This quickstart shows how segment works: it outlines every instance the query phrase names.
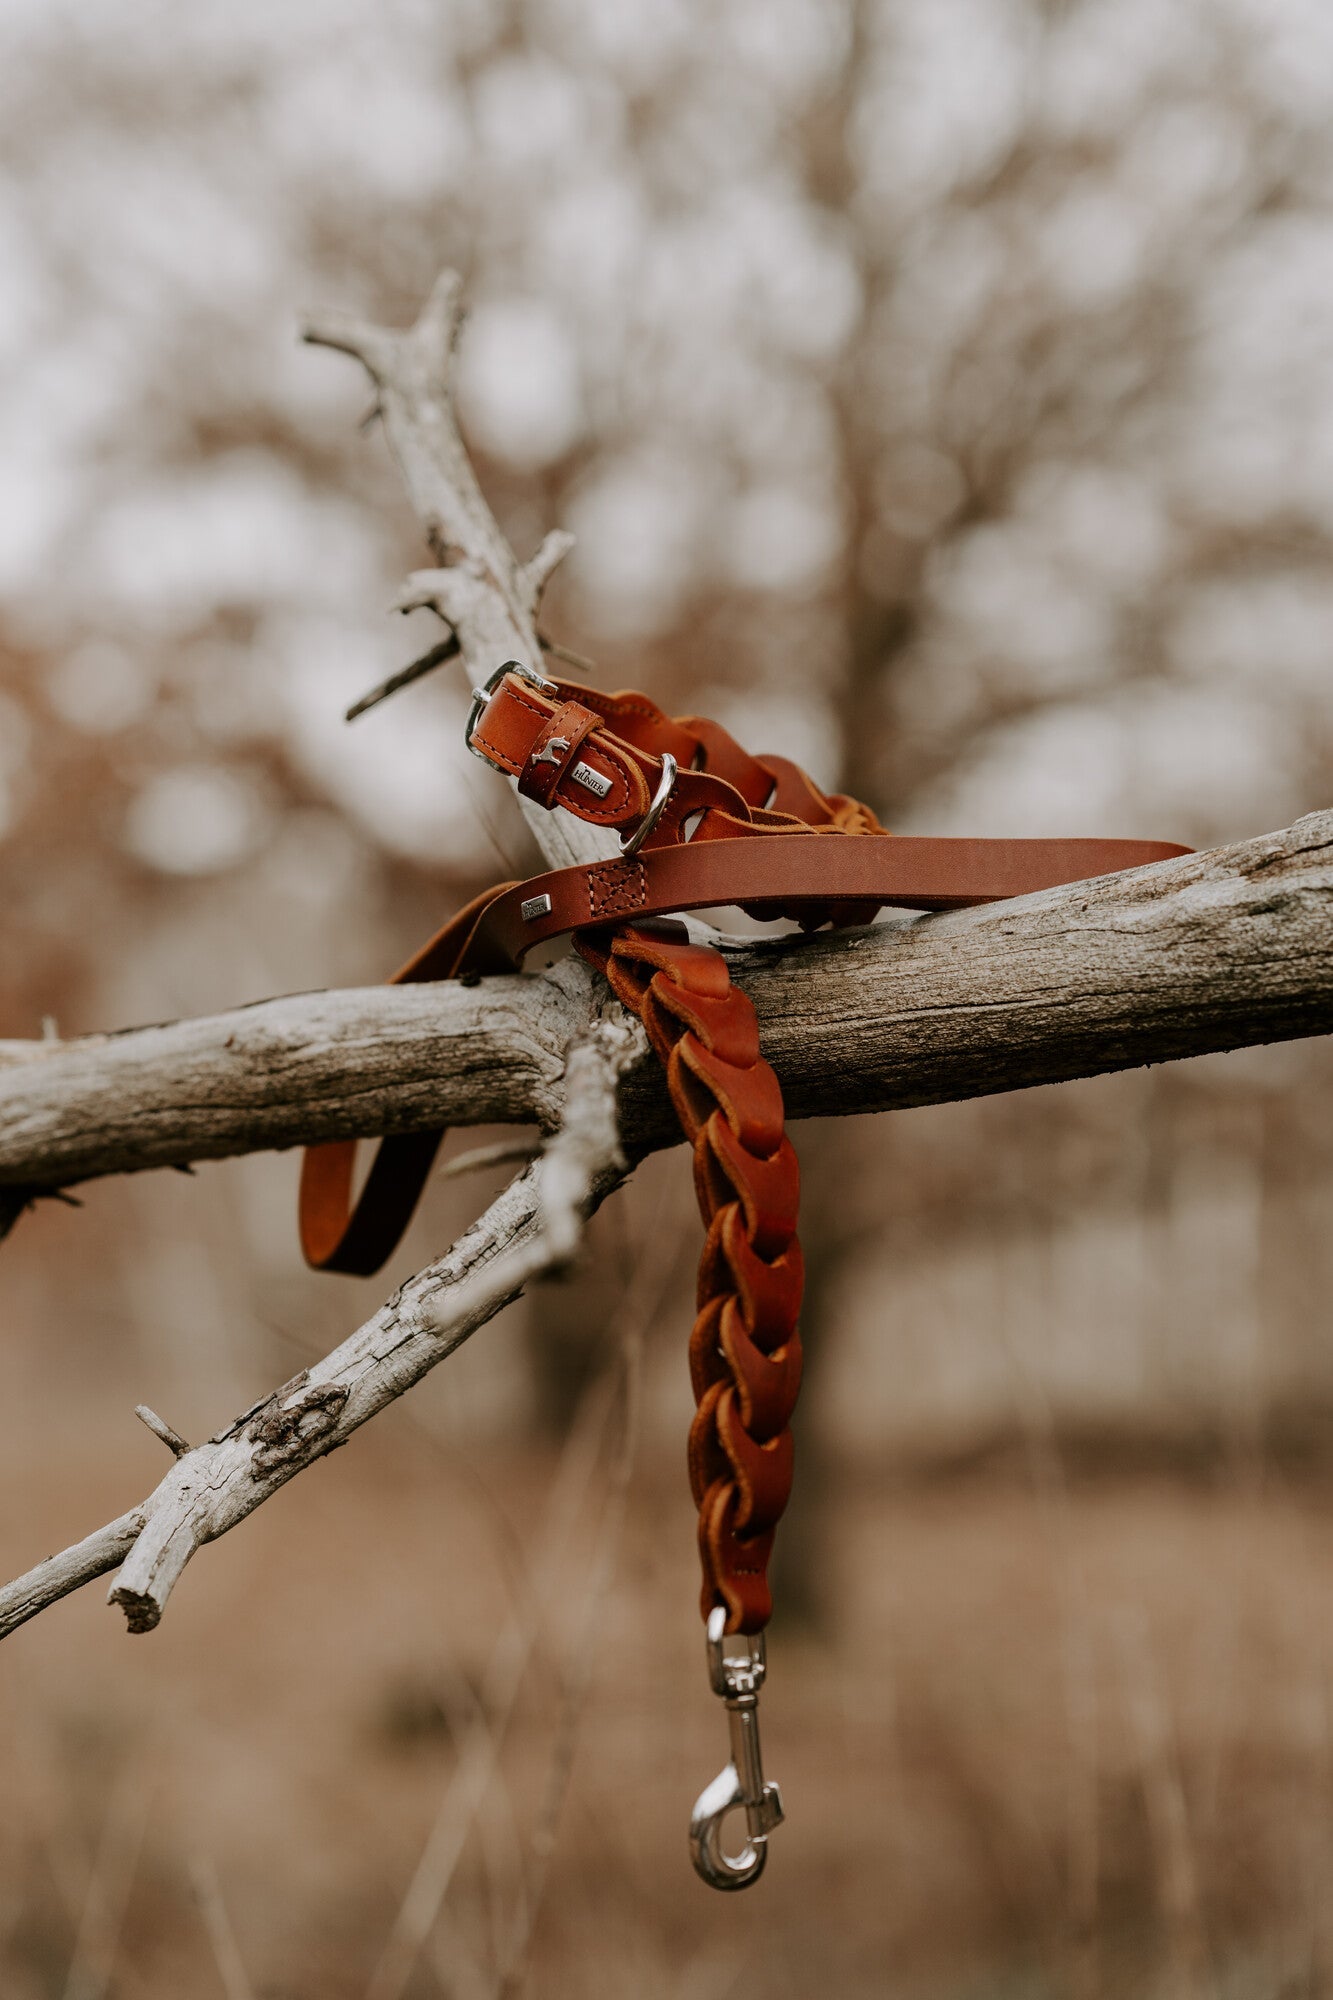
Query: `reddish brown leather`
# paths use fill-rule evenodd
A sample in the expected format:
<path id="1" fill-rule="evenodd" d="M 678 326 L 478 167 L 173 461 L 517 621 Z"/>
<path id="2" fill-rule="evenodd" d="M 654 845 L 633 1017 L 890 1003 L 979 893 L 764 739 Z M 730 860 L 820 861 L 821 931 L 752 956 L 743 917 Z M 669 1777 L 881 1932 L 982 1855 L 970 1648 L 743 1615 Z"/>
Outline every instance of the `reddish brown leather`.
<path id="1" fill-rule="evenodd" d="M 512 970 L 532 948 L 567 933 L 645 1025 L 693 1152 L 696 1195 L 706 1225 L 689 1362 L 697 1407 L 688 1449 L 704 1576 L 701 1607 L 726 1606 L 728 1632 L 758 1632 L 771 1614 L 766 1567 L 792 1478 L 791 1414 L 801 1382 L 799 1313 L 804 1271 L 796 1228 L 800 1177 L 775 1074 L 760 1054 L 755 1012 L 714 949 L 690 943 L 682 925 L 658 921 L 668 912 L 729 905 L 810 928 L 869 921 L 881 906 L 934 909 L 975 905 L 1185 854 L 1175 843 L 1098 840 L 984 840 L 890 837 L 859 801 L 822 791 L 789 759 L 750 756 L 720 726 L 701 718 L 670 719 L 644 697 L 556 683 L 553 699 L 511 674 L 500 683 L 480 716 L 471 741 L 533 799 L 625 831 L 643 821 L 669 752 L 680 767 L 667 807 L 637 857 L 559 870 L 478 897 L 394 977 L 400 982 Z M 382 1141 L 359 1199 L 351 1203 L 355 1140 L 308 1149 L 301 1184 L 301 1244 L 312 1265 L 364 1274 L 378 1268 L 406 1227 L 443 1133 L 394 1135 Z M 571 777 L 580 759 L 609 781 L 604 799 Z"/>
<path id="2" fill-rule="evenodd" d="M 838 829 L 790 829 L 768 838 L 733 822 L 734 839 L 709 839 L 699 831 L 687 846 L 647 847 L 632 861 L 617 860 L 553 871 L 497 891 L 478 916 L 465 958 L 469 969 L 485 972 L 511 970 L 533 948 L 574 930 L 694 909 L 739 905 L 762 919 L 784 917 L 812 930 L 835 920 L 867 921 L 882 906 L 932 910 L 977 905 L 1172 858 L 1189 851 L 1173 843 L 1106 839 L 1004 840 L 894 836 L 850 839 Z M 551 898 L 550 913 L 524 920 L 521 905 L 544 894 Z"/>
<path id="3" fill-rule="evenodd" d="M 353 1204 L 352 1187 L 358 1141 L 354 1138 L 306 1148 L 303 1159 L 298 1208 L 301 1246 L 305 1259 L 313 1268 L 369 1276 L 391 1255 L 409 1222 L 445 1134 L 440 1131 L 397 1134 L 381 1140 L 361 1194 Z M 412 983 L 448 979 L 459 971 L 479 917 L 501 891 L 489 891 L 466 906 L 387 983 Z"/>
<path id="4" fill-rule="evenodd" d="M 703 814 L 688 845 L 680 845 L 683 814 L 666 817 L 657 834 L 672 845 L 648 845 L 636 859 L 554 871 L 526 883 L 505 884 L 470 903 L 394 977 L 400 981 L 511 971 L 531 949 L 571 930 L 734 902 L 761 916 L 786 916 L 806 927 L 866 920 L 882 905 L 930 909 L 976 904 L 1161 860 L 1189 851 L 1172 843 L 1109 840 L 1009 841 L 888 837 L 865 807 L 840 795 L 824 795 L 796 765 L 780 757 L 751 758 L 717 725 L 696 718 L 671 719 L 641 694 L 609 694 L 561 682 L 552 701 L 510 675 L 484 710 L 474 741 L 505 770 L 518 774 L 551 735 L 557 712 L 572 705 L 613 725 L 583 734 L 579 753 L 614 780 L 605 803 L 560 774 L 547 799 L 589 819 L 641 819 L 667 749 L 683 765 L 676 800 Z M 351 1140 L 309 1149 L 301 1179 L 302 1250 L 315 1267 L 365 1275 L 380 1267 L 407 1225 L 442 1135 L 407 1134 L 384 1140 L 354 1214 L 350 1201 L 355 1145 Z M 654 1009 L 701 1008 L 705 996 L 677 986 L 650 999 L 644 1022 L 654 1034 Z M 550 912 L 525 921 L 522 904 L 546 895 Z M 724 775 L 687 767 L 716 761 Z M 669 1052 L 665 1022 L 655 1038 Z"/>
<path id="5" fill-rule="evenodd" d="M 511 675 L 501 684 L 503 699 L 490 699 L 472 735 L 472 745 L 503 770 L 516 777 L 526 768 L 559 708 L 568 702 L 597 711 L 586 690 L 571 689 L 556 702 L 546 699 L 530 685 Z M 544 803 L 563 806 L 590 822 L 620 827 L 636 822 L 647 811 L 650 795 L 641 758 L 601 728 L 593 741 L 586 742 L 582 754 L 592 768 L 610 781 L 610 791 L 600 800 L 564 775 Z"/>
<path id="6" fill-rule="evenodd" d="M 559 706 L 538 735 L 518 776 L 518 791 L 544 806 L 550 807 L 561 781 L 579 759 L 579 751 L 585 739 L 598 724 L 596 713 L 576 702 L 565 702 Z"/>
<path id="7" fill-rule="evenodd" d="M 576 936 L 576 948 L 604 971 L 617 997 L 645 1020 L 658 1055 L 665 1057 L 673 1104 L 695 1151 L 695 1191 L 708 1233 L 700 1266 L 697 1318 L 691 1348 L 697 1408 L 687 1458 L 699 1517 L 703 1615 L 722 1603 L 730 1632 L 758 1633 L 772 1615 L 767 1570 L 774 1532 L 790 1492 L 794 1459 L 790 1420 L 800 1382 L 799 1310 L 803 1269 L 795 1236 L 800 1176 L 795 1153 L 784 1133 L 780 1088 L 760 1053 L 757 1022 L 749 1000 L 732 986 L 720 953 L 691 943 L 680 925 L 624 928 L 611 938 Z"/>

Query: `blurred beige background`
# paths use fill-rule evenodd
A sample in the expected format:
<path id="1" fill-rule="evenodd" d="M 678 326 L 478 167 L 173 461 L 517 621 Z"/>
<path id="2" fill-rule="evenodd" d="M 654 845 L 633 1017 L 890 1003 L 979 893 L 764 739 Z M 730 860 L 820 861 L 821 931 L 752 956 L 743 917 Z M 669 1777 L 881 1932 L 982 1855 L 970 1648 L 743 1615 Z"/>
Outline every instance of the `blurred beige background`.
<path id="1" fill-rule="evenodd" d="M 302 309 L 337 304 L 403 324 L 445 261 L 468 279 L 459 407 L 486 492 L 521 555 L 555 524 L 579 536 L 544 608 L 546 633 L 673 708 L 698 710 L 864 797 L 899 831 L 1139 834 L 1211 845 L 1278 827 L 1333 796 L 1333 14 L 1312 0 L 673 0 L 301 0 L 211 8 L 0 0 L 0 1035 L 78 1034 L 385 974 L 467 894 L 528 862 L 511 799 L 461 747 L 465 689 L 445 671 L 347 728 L 342 709 L 436 636 L 382 610 L 423 546 L 350 361 L 294 342 Z M 1332 1489 L 1333 1064 L 1319 1042 L 796 1133 L 806 1171 L 810 1351 L 764 1737 L 791 1816 L 751 1897 L 713 1898 L 689 1874 L 684 1821 L 726 1744 L 703 1673 L 683 1451 L 694 1219 L 680 1155 L 658 1159 L 596 1223 L 588 1268 L 512 1309 L 418 1391 L 192 1566 L 159 1633 L 130 1642 L 93 1587 L 0 1650 L 0 1994 L 8 1996 L 362 1995 L 435 1825 L 461 1842 L 457 1868 L 425 1867 L 437 1912 L 406 1993 L 1033 2000 L 1135 1995 L 1287 2000 L 1333 1992 Z M 336 1340 L 481 1206 L 478 1180 L 439 1182 L 383 1281 L 314 1279 L 295 1250 L 295 1160 L 276 1156 L 87 1188 L 80 1211 L 45 1204 L 4 1245 L 0 1559 L 9 1575 L 132 1504 L 164 1469 L 136 1401 L 198 1439 Z M 529 1661 L 492 1771 L 477 1745 L 501 1737 L 492 1656 L 507 1646 Z"/>

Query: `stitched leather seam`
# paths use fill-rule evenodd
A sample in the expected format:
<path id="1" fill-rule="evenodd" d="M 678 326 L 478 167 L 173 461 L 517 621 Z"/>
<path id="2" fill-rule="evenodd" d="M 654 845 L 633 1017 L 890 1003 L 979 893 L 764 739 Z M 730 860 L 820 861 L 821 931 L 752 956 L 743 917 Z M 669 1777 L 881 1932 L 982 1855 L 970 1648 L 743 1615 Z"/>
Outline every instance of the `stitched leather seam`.
<path id="1" fill-rule="evenodd" d="M 591 821 L 613 823 L 623 816 L 630 803 L 628 784 L 624 782 L 619 771 L 613 766 L 613 782 L 618 782 L 623 786 L 624 796 L 621 800 L 614 800 L 611 805 L 598 808 L 586 805 L 580 799 L 576 804 L 567 796 L 561 796 L 559 785 L 552 801 L 566 806 L 580 818 Z"/>
<path id="2" fill-rule="evenodd" d="M 473 742 L 486 752 L 490 759 L 511 775 L 516 775 L 519 768 L 518 763 L 483 734 L 479 727 L 473 731 Z"/>
<path id="3" fill-rule="evenodd" d="M 642 863 L 611 861 L 588 872 L 589 921 L 595 921 L 643 906 L 646 902 L 646 879 Z M 610 879 L 618 872 L 620 880 Z"/>
<path id="4" fill-rule="evenodd" d="M 660 709 L 647 700 L 619 698 L 606 696 L 608 720 L 612 715 L 625 713 L 634 714 L 648 720 L 659 718 L 666 719 Z"/>
<path id="5" fill-rule="evenodd" d="M 479 727 L 473 731 L 473 740 L 492 755 L 494 759 L 512 774 L 516 774 L 519 767 L 516 761 L 510 758 L 485 736 Z M 544 711 L 533 701 L 511 686 L 505 686 L 505 696 L 544 722 L 549 720 Z"/>
<path id="6" fill-rule="evenodd" d="M 630 803 L 628 784 L 618 766 L 603 749 L 600 754 L 611 763 L 613 786 L 620 786 L 625 796 L 617 800 L 613 789 L 611 805 L 598 807 L 557 797 L 563 776 L 552 796 L 553 802 L 566 805 L 584 820 L 614 823 Z M 510 775 L 517 775 L 522 767 L 482 733 L 480 726 L 473 731 L 473 741 Z M 536 716 L 544 723 L 552 719 L 534 702 L 512 688 L 505 688 L 506 697 Z"/>

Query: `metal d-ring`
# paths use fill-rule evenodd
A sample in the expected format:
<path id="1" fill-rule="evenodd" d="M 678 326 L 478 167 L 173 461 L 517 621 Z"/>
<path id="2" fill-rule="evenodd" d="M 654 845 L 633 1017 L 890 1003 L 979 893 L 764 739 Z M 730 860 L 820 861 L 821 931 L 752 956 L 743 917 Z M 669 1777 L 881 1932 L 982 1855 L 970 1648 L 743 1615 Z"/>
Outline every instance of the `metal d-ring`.
<path id="1" fill-rule="evenodd" d="M 690 1819 L 690 1850 L 694 1867 L 706 1884 L 723 1891 L 741 1890 L 758 1879 L 766 1862 L 768 1835 L 785 1817 L 778 1783 L 764 1782 L 757 1717 L 758 1696 L 766 1675 L 766 1651 L 762 1633 L 749 1640 L 748 1658 L 726 1657 L 723 1645 L 726 1611 L 716 1606 L 709 1615 L 706 1640 L 711 1687 L 726 1703 L 731 1741 L 732 1759 L 698 1797 Z M 740 1808 L 745 1812 L 747 1840 L 739 1855 L 729 1855 L 722 1844 L 722 1824 L 729 1813 Z"/>
<path id="2" fill-rule="evenodd" d="M 634 833 L 622 842 L 621 855 L 623 859 L 632 859 L 639 851 L 649 835 L 657 825 L 675 784 L 678 768 L 676 759 L 668 752 L 662 754 L 662 771 L 649 808 Z"/>
<path id="3" fill-rule="evenodd" d="M 509 659 L 496 668 L 483 685 L 472 688 L 472 701 L 464 732 L 466 746 L 471 753 L 494 768 L 502 768 L 482 750 L 475 747 L 472 739 L 483 712 L 500 681 L 509 673 L 515 674 L 549 697 L 558 694 L 558 685 L 517 659 Z"/>

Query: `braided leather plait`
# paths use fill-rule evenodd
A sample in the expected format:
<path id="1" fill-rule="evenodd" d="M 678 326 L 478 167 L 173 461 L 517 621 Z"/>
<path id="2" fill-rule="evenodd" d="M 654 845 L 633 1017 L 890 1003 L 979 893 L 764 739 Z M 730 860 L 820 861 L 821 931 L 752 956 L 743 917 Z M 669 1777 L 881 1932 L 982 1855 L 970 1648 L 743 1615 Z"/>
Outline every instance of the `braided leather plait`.
<path id="1" fill-rule="evenodd" d="M 781 1093 L 775 1073 L 760 1054 L 757 1022 L 751 1002 L 733 985 L 720 952 L 688 941 L 683 925 L 664 923 L 575 937 L 580 953 L 604 970 L 617 997 L 640 1017 L 666 1073 L 673 1105 L 693 1149 L 696 1193 L 707 1233 L 699 1269 L 696 1319 L 690 1343 L 690 1365 L 697 1410 L 689 1438 L 689 1470 L 699 1516 L 703 1615 L 724 1604 L 729 1632 L 756 1634 L 769 1622 L 772 1604 L 766 1573 L 776 1526 L 789 1497 L 794 1459 L 790 1420 L 800 1386 L 801 1352 L 797 1323 L 803 1284 L 802 1257 L 796 1234 L 800 1174 L 794 1149 L 785 1135 Z"/>

